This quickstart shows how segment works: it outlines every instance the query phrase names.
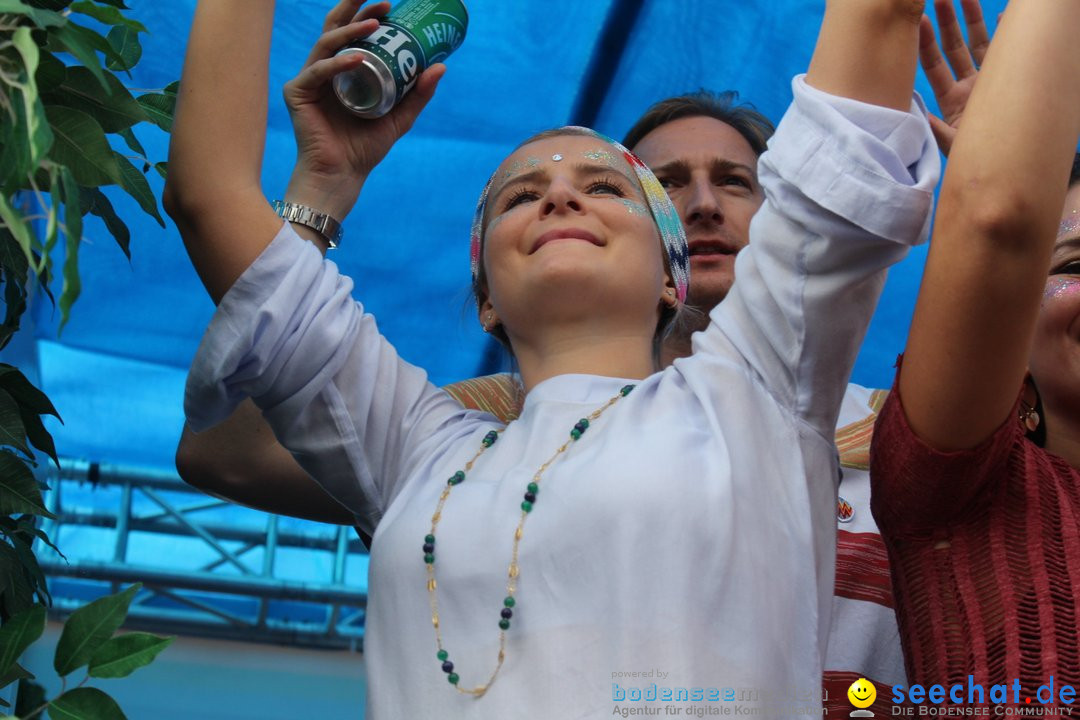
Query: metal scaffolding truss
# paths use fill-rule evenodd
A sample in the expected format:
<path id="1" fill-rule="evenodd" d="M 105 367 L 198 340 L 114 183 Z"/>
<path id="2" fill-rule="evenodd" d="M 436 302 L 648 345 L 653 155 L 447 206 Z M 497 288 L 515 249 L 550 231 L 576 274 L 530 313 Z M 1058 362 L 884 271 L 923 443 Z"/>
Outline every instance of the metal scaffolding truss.
<path id="1" fill-rule="evenodd" d="M 366 602 L 367 552 L 352 528 L 311 523 L 243 508 L 209 497 L 183 483 L 175 474 L 63 459 L 59 470 L 53 465 L 46 473 L 46 505 L 57 519 L 45 521 L 44 528 L 67 560 L 42 545 L 38 549 L 39 560 L 49 580 L 54 615 L 63 616 L 95 598 L 137 581 L 144 586 L 131 605 L 127 627 L 259 642 L 359 650 L 362 641 Z"/>

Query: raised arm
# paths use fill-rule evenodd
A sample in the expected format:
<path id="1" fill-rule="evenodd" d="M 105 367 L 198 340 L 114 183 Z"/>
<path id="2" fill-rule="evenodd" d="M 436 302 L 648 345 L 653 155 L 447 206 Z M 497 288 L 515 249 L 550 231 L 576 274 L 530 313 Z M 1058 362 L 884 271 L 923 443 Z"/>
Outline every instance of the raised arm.
<path id="1" fill-rule="evenodd" d="M 806 78 L 808 84 L 829 94 L 904 111 L 910 109 L 917 63 L 916 49 L 920 22 L 924 5 L 923 0 L 828 0 L 822 26 Z"/>
<path id="2" fill-rule="evenodd" d="M 196 270 L 216 304 L 223 295 L 274 236 L 281 223 L 263 195 L 259 182 L 266 130 L 268 64 L 274 0 L 202 0 L 197 6 L 187 49 L 169 155 L 169 175 L 164 197 L 165 207 L 176 222 Z"/>
<path id="3" fill-rule="evenodd" d="M 182 86 L 184 91 L 174 132 L 167 204 L 181 231 L 200 276 L 216 303 L 280 227 L 258 186 L 266 112 L 266 58 L 272 3 L 239 3 L 201 3 L 192 32 Z M 349 214 L 370 171 L 409 128 L 433 94 L 445 67 L 438 63 L 421 75 L 414 90 L 389 114 L 375 121 L 361 121 L 346 112 L 334 98 L 330 85 L 331 78 L 354 63 L 358 55 L 334 56 L 338 48 L 371 32 L 377 19 L 389 10 L 390 2 L 373 3 L 356 13 L 361 0 L 342 0 L 327 13 L 321 33 L 298 75 L 283 88 L 295 133 L 299 158 L 282 199 L 319 210 L 341 220 Z M 227 420 L 198 434 L 185 426 L 175 457 L 182 479 L 206 492 L 266 511 L 329 522 L 350 523 L 353 517 L 325 493 L 278 442 L 256 407 L 247 400 Z M 226 13 L 242 7 L 244 17 L 255 12 L 260 20 L 250 34 L 264 33 L 258 43 L 243 33 L 250 44 L 243 57 L 257 76 L 234 87 L 217 84 L 234 74 L 217 72 L 221 67 L 244 67 L 234 56 L 233 40 L 219 32 Z M 295 224 L 297 232 L 325 252 L 326 239 L 310 228 Z"/>
<path id="4" fill-rule="evenodd" d="M 928 237 L 929 217 L 940 168 L 939 156 L 923 109 L 913 94 L 921 3 L 895 0 L 829 0 L 809 74 L 794 81 L 794 101 L 760 161 L 760 178 L 767 198 L 752 223 L 750 243 L 736 258 L 736 284 L 713 314 L 721 336 L 726 336 L 777 398 L 821 435 L 831 441 L 839 408 L 854 361 L 883 286 L 887 267 L 903 258 L 910 247 Z"/>
<path id="5" fill-rule="evenodd" d="M 1008 418 L 1022 383 L 1080 127 L 1080 55 L 1075 40 L 1080 24 L 1080 3 L 1012 0 L 1003 18 L 969 102 L 953 146 L 939 204 L 934 234 L 898 386 L 912 430 L 934 447 L 944 451 L 975 447 Z"/>
<path id="6" fill-rule="evenodd" d="M 170 171 L 165 193 L 165 206 L 177 224 L 196 270 L 216 303 L 273 238 L 281 223 L 262 193 L 260 173 L 266 130 L 269 45 L 274 9 L 272 0 L 255 3 L 243 0 L 202 0 L 198 5 L 188 44 L 170 152 Z M 381 1 L 356 12 L 364 0 L 342 0 L 327 14 L 322 32 L 299 74 L 284 89 L 297 140 L 299 159 L 283 199 L 308 206 L 342 220 L 353 208 L 366 176 L 413 123 L 433 94 L 446 67 L 437 63 L 423 73 L 412 92 L 388 114 L 371 122 L 358 121 L 335 102 L 330 83 L 335 74 L 351 69 L 364 59 L 358 54 L 335 55 L 337 48 L 373 32 L 391 4 Z M 299 234 L 327 249 L 323 237 L 297 224 Z"/>

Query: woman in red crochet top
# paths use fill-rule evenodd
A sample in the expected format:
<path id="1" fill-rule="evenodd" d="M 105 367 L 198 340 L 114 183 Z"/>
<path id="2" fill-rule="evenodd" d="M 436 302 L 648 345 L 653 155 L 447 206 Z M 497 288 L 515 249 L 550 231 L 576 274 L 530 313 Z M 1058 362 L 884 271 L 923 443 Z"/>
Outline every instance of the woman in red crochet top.
<path id="1" fill-rule="evenodd" d="M 981 683 L 987 690 L 996 683 L 1021 684 L 1020 704 L 1053 676 L 1055 686 L 1080 686 L 1080 387 L 1080 187 L 1066 188 L 1080 129 L 1080 3 L 1012 0 L 988 53 L 950 153 L 931 246 L 901 373 L 877 424 L 871 458 L 872 508 L 888 547 L 909 682 L 926 684 Z M 1041 430 L 1042 444 L 1024 436 Z M 976 71 L 968 57 L 967 76 Z"/>

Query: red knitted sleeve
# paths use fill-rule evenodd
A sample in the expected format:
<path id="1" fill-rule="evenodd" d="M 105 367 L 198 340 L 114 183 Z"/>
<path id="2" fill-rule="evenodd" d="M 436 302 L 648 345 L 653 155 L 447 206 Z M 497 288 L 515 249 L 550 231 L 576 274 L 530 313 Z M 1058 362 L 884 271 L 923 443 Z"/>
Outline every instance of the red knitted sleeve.
<path id="1" fill-rule="evenodd" d="M 897 383 L 893 388 L 877 418 L 870 451 L 871 509 L 879 527 L 895 537 L 925 537 L 949 523 L 962 522 L 992 501 L 993 485 L 1003 483 L 1006 476 L 1004 469 L 1011 449 L 1024 438 L 1014 413 L 988 438 L 976 447 L 961 451 L 945 452 L 936 450 L 917 436 L 907 421 Z"/>

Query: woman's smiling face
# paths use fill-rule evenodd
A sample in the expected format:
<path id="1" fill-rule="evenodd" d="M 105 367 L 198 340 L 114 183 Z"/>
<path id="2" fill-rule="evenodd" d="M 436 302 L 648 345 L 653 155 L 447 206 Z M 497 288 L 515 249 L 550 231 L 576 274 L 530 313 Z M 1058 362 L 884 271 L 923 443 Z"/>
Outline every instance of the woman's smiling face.
<path id="1" fill-rule="evenodd" d="M 503 162 L 496 174 L 488 196 L 482 252 L 488 299 L 508 328 L 531 317 L 529 304 L 542 296 L 553 299 L 568 294 L 580 299 L 582 312 L 600 311 L 607 299 L 640 303 L 646 328 L 651 334 L 667 275 L 658 231 L 633 169 L 616 149 L 596 137 L 578 135 L 561 135 L 537 140 L 518 149 Z"/>

